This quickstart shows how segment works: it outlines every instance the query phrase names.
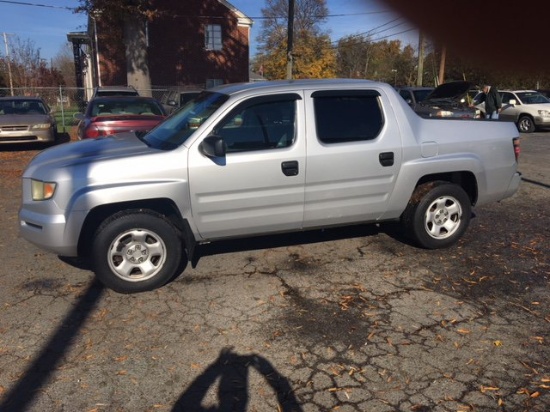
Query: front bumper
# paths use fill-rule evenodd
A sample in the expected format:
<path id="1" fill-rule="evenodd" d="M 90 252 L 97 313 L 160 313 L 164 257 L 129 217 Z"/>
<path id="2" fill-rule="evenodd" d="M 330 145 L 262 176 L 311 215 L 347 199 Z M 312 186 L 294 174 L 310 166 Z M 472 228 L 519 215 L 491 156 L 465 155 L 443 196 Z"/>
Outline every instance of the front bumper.
<path id="1" fill-rule="evenodd" d="M 64 215 L 60 214 L 43 214 L 28 209 L 23 206 L 19 212 L 19 226 L 20 234 L 23 238 L 41 248 L 61 256 L 73 257 L 77 255 L 78 234 L 73 233 L 70 231 Z M 78 216 L 70 216 L 77 218 Z M 82 220 L 85 217 L 81 216 Z"/>
<path id="2" fill-rule="evenodd" d="M 55 142 L 55 133 L 53 128 L 48 129 L 32 130 L 25 128 L 25 130 L 6 130 L 6 128 L 2 128 L 0 131 L 0 144 L 26 143 L 45 142 Z"/>

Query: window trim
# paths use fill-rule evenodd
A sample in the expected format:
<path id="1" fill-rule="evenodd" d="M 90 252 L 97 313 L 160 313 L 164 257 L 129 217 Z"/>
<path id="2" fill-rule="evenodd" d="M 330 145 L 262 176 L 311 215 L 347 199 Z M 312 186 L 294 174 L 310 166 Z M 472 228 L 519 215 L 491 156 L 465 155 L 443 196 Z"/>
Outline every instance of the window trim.
<path id="1" fill-rule="evenodd" d="M 223 39 L 222 26 L 219 24 L 205 24 L 204 29 L 204 44 L 205 50 L 212 51 L 219 51 L 223 50 Z M 219 38 L 215 37 L 219 32 Z"/>

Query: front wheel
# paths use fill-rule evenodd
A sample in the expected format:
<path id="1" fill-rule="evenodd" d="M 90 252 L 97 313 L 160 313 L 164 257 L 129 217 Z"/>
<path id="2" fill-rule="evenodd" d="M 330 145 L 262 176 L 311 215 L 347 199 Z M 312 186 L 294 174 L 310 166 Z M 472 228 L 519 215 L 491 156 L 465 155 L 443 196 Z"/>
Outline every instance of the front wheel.
<path id="1" fill-rule="evenodd" d="M 526 115 L 520 117 L 518 121 L 517 126 L 519 131 L 525 133 L 533 133 L 535 130 L 535 125 L 533 120 L 530 116 Z"/>
<path id="2" fill-rule="evenodd" d="M 93 238 L 91 255 L 96 276 L 107 287 L 119 293 L 136 293 L 155 289 L 162 286 L 176 275 L 185 254 L 180 237 L 175 227 L 167 220 L 154 212 L 133 211 L 118 213 L 101 224 Z"/>
<path id="3" fill-rule="evenodd" d="M 420 186 L 416 189 L 402 217 L 403 223 L 411 236 L 420 246 L 429 249 L 435 249 L 448 247 L 456 243 L 463 235 L 467 229 L 471 216 L 471 206 L 469 197 L 459 185 L 442 182 L 431 182 Z"/>

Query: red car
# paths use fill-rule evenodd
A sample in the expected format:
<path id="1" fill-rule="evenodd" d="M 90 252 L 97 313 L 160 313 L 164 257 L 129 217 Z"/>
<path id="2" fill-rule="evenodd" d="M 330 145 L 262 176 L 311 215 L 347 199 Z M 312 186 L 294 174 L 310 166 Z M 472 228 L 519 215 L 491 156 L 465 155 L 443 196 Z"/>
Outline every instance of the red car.
<path id="1" fill-rule="evenodd" d="M 150 130 L 165 119 L 167 115 L 161 104 L 155 98 L 136 96 L 112 96 L 108 97 L 98 97 L 93 99 L 88 103 L 85 114 L 79 113 L 74 116 L 80 121 L 78 125 L 78 139 L 96 138 L 104 136 L 112 135 L 123 132 L 146 132 Z"/>

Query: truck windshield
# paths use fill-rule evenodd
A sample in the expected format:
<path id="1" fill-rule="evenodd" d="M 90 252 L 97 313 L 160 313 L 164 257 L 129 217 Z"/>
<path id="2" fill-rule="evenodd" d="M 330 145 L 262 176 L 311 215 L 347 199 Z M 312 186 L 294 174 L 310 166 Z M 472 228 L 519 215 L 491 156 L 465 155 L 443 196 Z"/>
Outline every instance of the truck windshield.
<path id="1" fill-rule="evenodd" d="M 205 91 L 190 101 L 178 111 L 144 136 L 143 140 L 151 147 L 163 150 L 171 150 L 178 147 L 186 141 L 188 137 L 192 135 L 224 102 L 228 100 L 229 96 L 219 93 Z"/>

